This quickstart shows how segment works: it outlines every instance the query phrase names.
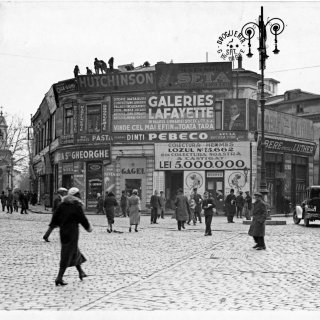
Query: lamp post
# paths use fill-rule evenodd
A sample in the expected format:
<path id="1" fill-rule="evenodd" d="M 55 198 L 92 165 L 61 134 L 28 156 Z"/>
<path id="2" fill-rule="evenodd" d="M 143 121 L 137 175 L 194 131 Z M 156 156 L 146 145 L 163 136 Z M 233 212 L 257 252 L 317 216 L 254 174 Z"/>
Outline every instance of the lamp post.
<path id="1" fill-rule="evenodd" d="M 9 165 L 7 165 L 7 176 L 8 174 L 7 180 L 8 178 L 7 185 L 7 189 L 10 189 L 10 178 L 11 166 Z"/>
<path id="2" fill-rule="evenodd" d="M 244 38 L 248 40 L 249 51 L 247 55 L 250 59 L 253 55 L 251 52 L 251 40 L 255 34 L 255 29 L 258 28 L 259 32 L 259 48 L 258 46 L 260 64 L 261 76 L 261 95 L 260 99 L 261 113 L 261 165 L 260 192 L 265 198 L 268 193 L 266 178 L 265 150 L 264 122 L 265 101 L 266 103 L 264 88 L 264 70 L 266 66 L 266 60 L 269 56 L 267 54 L 266 42 L 267 38 L 267 28 L 269 28 L 272 35 L 274 35 L 274 40 L 275 48 L 273 51 L 274 54 L 278 54 L 280 50 L 278 50 L 277 46 L 278 40 L 277 38 L 279 34 L 281 34 L 285 26 L 283 21 L 279 18 L 273 18 L 269 20 L 265 23 L 263 16 L 263 7 L 261 7 L 261 13 L 258 24 L 254 22 L 249 22 L 243 26 L 241 32 Z"/>

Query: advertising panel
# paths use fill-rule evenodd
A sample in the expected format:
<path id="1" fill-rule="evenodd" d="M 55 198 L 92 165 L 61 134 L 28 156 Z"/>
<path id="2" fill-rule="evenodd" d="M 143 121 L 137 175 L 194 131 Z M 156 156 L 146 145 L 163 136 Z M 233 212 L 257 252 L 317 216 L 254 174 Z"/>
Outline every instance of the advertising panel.
<path id="1" fill-rule="evenodd" d="M 246 128 L 246 99 L 225 99 L 224 102 L 224 130 L 245 130 Z"/>
<path id="2" fill-rule="evenodd" d="M 197 193 L 201 195 L 203 195 L 205 191 L 205 171 L 184 171 L 184 195 L 188 197 L 189 198 L 192 193 L 194 188 L 197 188 Z"/>
<path id="3" fill-rule="evenodd" d="M 62 81 L 55 84 L 54 87 L 58 95 L 62 95 L 77 92 L 78 90 L 78 88 L 77 83 L 75 79 L 69 79 L 71 80 Z"/>
<path id="4" fill-rule="evenodd" d="M 50 113 L 52 115 L 57 108 L 57 106 L 54 91 L 53 86 L 51 86 L 51 87 L 47 93 L 45 95 Z"/>
<path id="5" fill-rule="evenodd" d="M 182 89 L 217 89 L 230 88 L 232 84 L 232 64 L 229 62 L 219 62 L 217 63 L 198 63 L 162 64 L 156 64 L 156 70 L 157 88 L 158 90 L 169 89 L 181 90 Z"/>
<path id="6" fill-rule="evenodd" d="M 215 130 L 215 98 L 213 94 L 163 94 L 161 95 L 142 95 L 115 97 L 113 99 L 113 132 L 174 131 L 182 131 L 211 130 Z"/>
<path id="7" fill-rule="evenodd" d="M 66 150 L 59 150 L 55 152 L 54 158 L 54 162 L 56 163 L 66 161 L 77 161 L 100 160 L 109 160 L 109 162 L 111 158 L 110 151 L 110 145 L 104 145 L 106 146 L 97 147 L 79 148 L 81 147 L 75 148 L 70 148 Z"/>
<path id="8" fill-rule="evenodd" d="M 245 141 L 243 142 L 201 142 L 197 143 L 189 142 L 159 143 L 155 144 L 155 170 L 207 170 L 242 169 L 245 167 L 249 167 L 250 159 L 250 142 Z"/>
<path id="9" fill-rule="evenodd" d="M 246 175 L 245 176 L 244 170 L 238 170 L 234 171 L 226 170 L 225 173 L 225 195 L 229 194 L 231 189 L 234 189 L 236 196 L 241 190 L 244 194 L 245 191 L 250 191 L 250 172 Z"/>
<path id="10" fill-rule="evenodd" d="M 87 181 L 87 189 L 86 187 L 87 192 L 86 196 L 87 202 L 87 209 L 95 209 L 97 205 L 97 198 L 98 194 L 102 194 L 103 183 L 102 176 L 102 164 L 100 163 L 87 163 L 87 172 L 86 170 L 87 177 L 86 175 Z"/>
<path id="11" fill-rule="evenodd" d="M 101 74 L 89 76 L 81 76 L 77 77 L 79 90 L 80 93 L 91 92 L 103 92 L 126 91 L 136 91 L 155 90 L 155 80 L 154 71 L 140 71 L 138 72 L 127 72 L 115 73 Z"/>
<path id="12" fill-rule="evenodd" d="M 266 133 L 272 133 L 284 135 L 296 138 L 305 139 L 313 139 L 313 123 L 311 120 L 305 119 L 288 114 L 279 112 L 273 110 L 265 109 L 265 115 L 264 128 Z M 258 130 L 261 130 L 261 110 L 259 107 L 258 112 Z"/>

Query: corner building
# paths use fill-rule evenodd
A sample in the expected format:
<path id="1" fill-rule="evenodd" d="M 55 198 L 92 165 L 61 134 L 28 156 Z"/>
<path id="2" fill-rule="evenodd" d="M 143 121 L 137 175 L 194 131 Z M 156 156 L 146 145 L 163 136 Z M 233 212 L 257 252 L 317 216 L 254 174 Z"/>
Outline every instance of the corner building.
<path id="1" fill-rule="evenodd" d="M 110 185 L 115 184 L 116 195 L 119 200 L 122 189 L 130 193 L 138 188 L 143 210 L 147 208 L 154 189 L 165 191 L 167 209 L 174 209 L 174 199 L 178 188 L 183 188 L 186 195 L 190 194 L 193 188 L 197 186 L 199 194 L 208 189 L 216 198 L 220 193 L 227 195 L 231 189 L 254 192 L 258 189 L 260 172 L 259 121 L 260 112 L 257 102 L 259 75 L 243 69 L 241 64 L 233 71 L 231 62 L 195 63 L 169 64 L 159 63 L 152 67 L 123 72 L 116 71 L 101 75 L 83 76 L 54 84 L 47 94 L 36 114 L 32 118 L 35 140 L 34 170 L 37 174 L 38 193 L 53 193 L 60 185 L 69 188 L 74 185 L 79 188 L 88 210 L 96 210 L 97 193 L 103 194 Z M 280 137 L 293 143 L 299 142 L 304 150 L 314 146 L 308 130 L 302 134 L 284 132 Z M 287 158 L 283 158 L 280 165 L 277 156 L 267 157 L 284 178 L 286 174 L 285 168 L 289 168 Z M 311 182 L 313 154 L 309 152 L 305 157 L 307 172 L 307 182 Z M 276 94 L 277 80 L 268 79 L 270 95 Z M 270 123 L 270 138 L 279 136 L 279 129 Z M 274 198 L 277 191 L 271 188 L 275 182 L 270 180 L 270 199 Z M 272 202 L 275 210 L 278 202 L 278 198 Z M 274 156 L 278 151 L 266 149 Z M 305 125 L 313 126 L 311 121 Z M 283 188 L 282 196 L 286 195 Z"/>

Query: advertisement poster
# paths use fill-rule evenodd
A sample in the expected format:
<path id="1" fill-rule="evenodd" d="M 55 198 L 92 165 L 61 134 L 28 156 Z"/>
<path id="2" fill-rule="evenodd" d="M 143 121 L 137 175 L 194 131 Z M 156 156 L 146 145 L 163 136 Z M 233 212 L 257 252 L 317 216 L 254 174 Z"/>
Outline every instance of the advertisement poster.
<path id="1" fill-rule="evenodd" d="M 113 99 L 113 132 L 127 132 L 184 131 L 215 130 L 215 98 L 213 94 L 164 94 L 160 95 L 142 95 L 115 97 Z"/>
<path id="2" fill-rule="evenodd" d="M 245 167 L 250 167 L 250 142 L 245 141 L 243 142 L 201 142 L 197 143 L 187 142 L 182 143 L 178 142 L 174 143 L 159 143 L 155 144 L 155 170 L 234 170 L 242 169 Z"/>
<path id="3" fill-rule="evenodd" d="M 190 88 L 209 89 L 215 89 L 230 88 L 232 84 L 232 64 L 229 62 L 218 62 L 213 63 L 191 63 L 169 64 L 156 64 L 156 70 L 157 88 L 158 90 L 169 89 L 186 89 Z"/>
<path id="4" fill-rule="evenodd" d="M 102 163 L 87 163 L 87 189 L 86 187 L 87 193 L 86 197 L 87 201 L 87 209 L 95 209 L 97 204 L 97 194 L 102 194 L 102 183 L 103 185 L 102 176 Z"/>
<path id="5" fill-rule="evenodd" d="M 245 130 L 246 128 L 246 99 L 225 99 L 224 102 L 224 130 L 236 131 L 239 130 Z"/>
<path id="6" fill-rule="evenodd" d="M 244 171 L 245 170 L 237 170 L 233 171 L 227 170 L 225 172 L 225 195 L 229 194 L 231 189 L 234 189 L 235 193 L 235 195 L 238 195 L 241 190 L 244 194 L 245 192 L 246 191 L 250 191 L 250 170 L 246 175 Z"/>
<path id="7" fill-rule="evenodd" d="M 205 171 L 185 171 L 184 174 L 184 195 L 188 197 L 189 198 L 192 193 L 194 188 L 197 188 L 197 193 L 201 195 L 203 195 L 205 191 Z"/>

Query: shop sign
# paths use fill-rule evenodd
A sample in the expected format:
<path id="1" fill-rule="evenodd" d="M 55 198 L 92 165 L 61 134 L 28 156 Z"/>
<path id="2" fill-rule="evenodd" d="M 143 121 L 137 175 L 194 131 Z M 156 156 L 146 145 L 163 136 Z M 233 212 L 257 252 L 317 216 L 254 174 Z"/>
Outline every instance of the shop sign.
<path id="1" fill-rule="evenodd" d="M 144 175 L 145 173 L 145 168 L 138 168 L 132 167 L 134 168 L 122 168 L 121 170 L 121 174 L 129 174 Z"/>
<path id="2" fill-rule="evenodd" d="M 113 132 L 130 132 L 175 131 L 187 131 L 210 130 L 215 130 L 215 98 L 213 94 L 163 94 L 161 95 L 140 95 L 120 97 L 114 97 L 113 102 Z"/>
<path id="3" fill-rule="evenodd" d="M 265 114 L 264 128 L 266 133 L 271 133 L 283 135 L 290 137 L 304 139 L 313 139 L 313 122 L 310 120 L 288 114 L 275 111 L 274 110 L 266 109 Z M 258 112 L 258 130 L 261 130 L 261 110 L 259 107 Z"/>
<path id="4" fill-rule="evenodd" d="M 76 143 L 79 144 L 88 144 L 93 143 L 100 144 L 104 144 L 113 140 L 113 139 L 112 135 L 106 134 L 79 134 L 75 136 Z"/>
<path id="5" fill-rule="evenodd" d="M 170 64 L 156 64 L 156 68 L 157 90 L 169 89 L 171 90 L 190 89 L 219 89 L 230 88 L 232 84 L 232 64 L 229 62 L 219 62 L 217 63 L 192 63 Z"/>
<path id="6" fill-rule="evenodd" d="M 265 138 L 265 146 L 267 151 L 276 151 L 282 153 L 292 153 L 302 155 L 310 156 L 314 156 L 316 151 L 316 144 L 308 144 L 300 142 L 282 140 L 273 138 Z"/>
<path id="7" fill-rule="evenodd" d="M 76 80 L 74 79 L 70 79 L 72 80 L 68 80 L 60 82 L 59 82 L 56 84 L 54 86 L 55 89 L 59 96 L 60 95 L 67 94 L 75 92 L 78 90 Z"/>
<path id="8" fill-rule="evenodd" d="M 207 172 L 206 176 L 209 178 L 223 178 L 224 174 L 223 176 L 223 172 L 219 171 L 221 172 L 217 171 L 219 172 Z"/>
<path id="9" fill-rule="evenodd" d="M 78 80 L 79 92 L 103 92 L 126 91 L 155 90 L 155 84 L 154 71 L 142 71 L 140 72 L 126 72 L 105 74 L 88 76 L 80 76 L 76 79 Z"/>
<path id="10" fill-rule="evenodd" d="M 67 163 L 63 163 L 62 166 L 62 173 L 65 174 L 74 174 L 74 164 L 73 162 L 69 162 Z"/>
<path id="11" fill-rule="evenodd" d="M 60 150 L 55 153 L 54 161 L 55 163 L 63 161 L 79 161 L 100 160 L 109 160 L 111 159 L 110 152 L 110 145 L 106 145 L 105 147 L 89 148 L 72 148 L 65 150 Z"/>
<path id="12" fill-rule="evenodd" d="M 74 135 L 72 134 L 68 135 L 64 135 L 59 137 L 60 141 L 60 144 L 63 145 L 74 144 L 75 140 L 74 139 Z"/>
<path id="13" fill-rule="evenodd" d="M 195 143 L 191 142 L 161 143 L 155 144 L 155 170 L 223 170 L 228 169 L 232 170 L 237 169 L 242 169 L 247 166 L 249 168 L 249 161 L 250 157 L 249 153 L 250 147 L 250 142 L 246 141 L 242 142 L 199 142 Z"/>

